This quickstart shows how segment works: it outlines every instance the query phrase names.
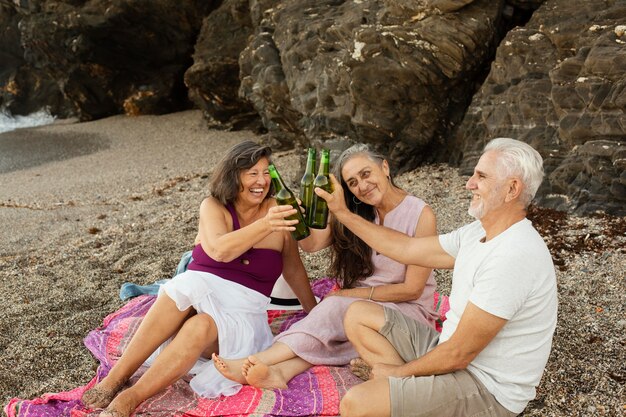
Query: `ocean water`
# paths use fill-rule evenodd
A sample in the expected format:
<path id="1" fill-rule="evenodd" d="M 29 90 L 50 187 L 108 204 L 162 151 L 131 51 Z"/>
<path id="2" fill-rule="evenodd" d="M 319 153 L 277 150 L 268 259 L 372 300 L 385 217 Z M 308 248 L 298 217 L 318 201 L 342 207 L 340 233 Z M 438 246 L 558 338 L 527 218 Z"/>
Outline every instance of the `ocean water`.
<path id="1" fill-rule="evenodd" d="M 26 116 L 12 116 L 0 111 L 0 133 L 10 131 L 21 128 L 45 125 L 53 123 L 55 119 L 48 111 L 44 109 Z"/>

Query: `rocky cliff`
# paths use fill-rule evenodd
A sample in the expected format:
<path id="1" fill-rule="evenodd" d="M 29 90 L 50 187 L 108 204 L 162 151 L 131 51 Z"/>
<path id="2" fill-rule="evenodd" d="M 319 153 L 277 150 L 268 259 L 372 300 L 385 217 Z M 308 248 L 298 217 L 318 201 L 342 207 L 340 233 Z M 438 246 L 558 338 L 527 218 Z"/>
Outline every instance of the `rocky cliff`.
<path id="1" fill-rule="evenodd" d="M 484 143 L 495 136 L 511 136 L 531 143 L 545 156 L 547 176 L 537 199 L 542 205 L 583 213 L 599 210 L 626 215 L 626 115 L 625 0 L 290 0 L 250 0 L 196 1 L 149 0 L 0 1 L 0 107 L 14 114 L 25 114 L 46 106 L 55 114 L 88 120 L 120 113 L 130 114 L 165 113 L 194 106 L 202 109 L 209 126 L 227 128 L 251 127 L 264 133 L 275 148 L 312 145 L 340 150 L 351 141 L 365 141 L 389 156 L 390 162 L 401 172 L 431 161 L 452 161 L 467 171 L 472 167 Z"/>
<path id="2" fill-rule="evenodd" d="M 12 65 L 3 68 L 3 86 L 2 105 L 13 113 L 26 113 L 34 107 L 50 106 L 53 114 L 74 115 L 85 121 L 122 113 L 131 114 L 166 113 L 190 106 L 182 76 L 192 63 L 191 55 L 204 17 L 219 3 L 199 0 L 180 2 L 165 0 L 105 1 L 16 1 L 10 6 L 3 2 L 0 20 L 8 24 L 0 38 L 0 49 L 10 56 Z"/>
<path id="3" fill-rule="evenodd" d="M 559 209 L 587 213 L 600 210 L 626 215 L 626 1 L 551 0 L 544 3 L 525 26 L 512 29 L 500 44 L 488 77 L 474 98 L 452 143 L 455 162 L 460 162 L 465 172 L 470 172 L 487 140 L 494 137 L 505 136 L 521 139 L 535 146 L 544 157 L 547 174 L 538 199 L 541 204 Z"/>

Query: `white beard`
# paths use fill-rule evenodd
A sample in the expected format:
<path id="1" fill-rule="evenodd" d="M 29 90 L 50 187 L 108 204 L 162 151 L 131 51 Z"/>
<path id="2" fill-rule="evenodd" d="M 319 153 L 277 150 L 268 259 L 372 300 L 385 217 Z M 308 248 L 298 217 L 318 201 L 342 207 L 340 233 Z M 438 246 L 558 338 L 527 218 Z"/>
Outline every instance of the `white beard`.
<path id="1" fill-rule="evenodd" d="M 502 189 L 502 184 L 499 184 L 491 191 L 487 197 L 481 195 L 475 203 L 475 205 L 471 204 L 475 201 L 472 200 L 468 209 L 468 214 L 478 220 L 481 220 L 488 212 L 493 210 L 501 206 L 504 202 L 504 196 L 502 196 L 502 200 L 499 200 L 499 195 Z"/>
<path id="2" fill-rule="evenodd" d="M 477 205 L 478 206 L 473 206 L 470 202 L 470 205 L 468 209 L 468 214 L 478 220 L 481 220 L 485 213 L 484 212 L 484 203 L 482 199 L 480 199 Z"/>

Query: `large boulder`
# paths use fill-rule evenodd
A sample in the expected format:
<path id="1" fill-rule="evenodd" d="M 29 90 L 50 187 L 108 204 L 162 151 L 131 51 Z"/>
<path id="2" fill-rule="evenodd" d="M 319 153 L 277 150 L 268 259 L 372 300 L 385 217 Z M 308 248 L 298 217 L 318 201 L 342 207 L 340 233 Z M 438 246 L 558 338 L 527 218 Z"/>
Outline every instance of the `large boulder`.
<path id="1" fill-rule="evenodd" d="M 20 39 L 26 63 L 45 72 L 50 79 L 54 79 L 76 116 L 83 121 L 121 113 L 133 114 L 164 113 L 189 107 L 187 92 L 183 83 L 183 73 L 191 63 L 189 59 L 203 19 L 219 2 L 198 0 L 182 2 L 171 0 L 95 0 L 87 2 L 66 2 L 50 1 L 36 2 L 28 9 L 20 8 Z"/>
<path id="2" fill-rule="evenodd" d="M 584 213 L 602 209 L 610 213 L 626 213 L 626 175 L 624 171 L 626 40 L 626 5 L 623 1 L 541 0 L 225 0 L 176 2 L 172 0 L 32 0 L 0 3 L 0 109 L 23 115 L 47 106 L 56 116 L 76 116 L 85 121 L 116 114 L 157 114 L 183 109 L 193 104 L 202 109 L 210 126 L 263 128 L 274 147 L 314 146 L 331 148 L 335 154 L 354 141 L 367 142 L 388 156 L 393 167 L 402 172 L 425 162 L 444 159 L 460 164 L 464 172 L 470 172 L 487 140 L 497 136 L 512 136 L 531 143 L 544 155 L 547 177 L 538 194 L 538 202 L 551 207 Z"/>
<path id="3" fill-rule="evenodd" d="M 606 212 L 617 215 L 626 215 L 626 141 L 604 140 L 590 140 L 579 146 L 574 147 L 561 162 L 557 168 L 549 174 L 548 181 L 553 194 L 540 195 L 539 202 L 545 206 L 552 206 L 565 210 L 576 211 L 580 213 Z"/>
<path id="4" fill-rule="evenodd" d="M 587 214 L 602 209 L 615 214 L 626 214 L 626 175 L 624 169 L 624 150 L 626 135 L 626 28 L 626 3 L 582 0 L 549 0 L 537 10 L 527 25 L 510 31 L 499 47 L 488 78 L 474 98 L 455 139 L 449 146 L 453 161 L 460 161 L 463 172 L 470 173 L 486 141 L 495 137 L 513 137 L 528 142 L 540 151 L 544 158 L 547 176 L 539 191 L 537 201 L 545 206 Z"/>
<path id="5" fill-rule="evenodd" d="M 247 126 L 258 121 L 258 115 L 250 103 L 238 95 L 240 84 L 239 57 L 254 29 L 248 0 L 225 0 L 221 6 L 204 19 L 201 31 L 196 43 L 193 58 L 194 64 L 185 72 L 185 84 L 189 91 L 189 97 L 197 107 L 201 109 L 210 126 L 224 128 L 235 128 Z"/>
<path id="6" fill-rule="evenodd" d="M 14 115 L 26 115 L 44 108 L 59 116 L 67 116 L 72 109 L 65 104 L 65 100 L 57 83 L 46 71 L 27 63 L 24 57 L 24 50 L 21 45 L 21 37 L 19 29 L 19 23 L 22 16 L 14 6 L 2 3 L 0 7 L 0 64 L 0 108 Z"/>
<path id="7" fill-rule="evenodd" d="M 459 120 L 474 90 L 477 76 L 492 54 L 498 40 L 497 27 L 503 2 L 488 0 L 447 1 L 441 0 L 387 1 L 283 0 L 266 10 L 252 38 L 240 58 L 241 80 L 241 94 L 249 100 L 260 115 L 265 126 L 277 143 L 292 147 L 294 143 L 321 145 L 344 140 L 356 140 L 371 143 L 380 151 L 388 155 L 393 165 L 403 172 L 433 158 L 433 150 L 440 146 L 449 129 Z"/>

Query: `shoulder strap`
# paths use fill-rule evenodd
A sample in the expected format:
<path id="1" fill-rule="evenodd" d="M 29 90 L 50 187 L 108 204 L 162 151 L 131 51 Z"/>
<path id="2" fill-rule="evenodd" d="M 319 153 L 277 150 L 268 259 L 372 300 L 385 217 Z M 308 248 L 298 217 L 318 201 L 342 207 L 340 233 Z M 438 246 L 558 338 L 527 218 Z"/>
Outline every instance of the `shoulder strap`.
<path id="1" fill-rule="evenodd" d="M 226 207 L 230 213 L 233 221 L 233 230 L 238 230 L 240 227 L 239 221 L 235 210 L 233 205 L 229 203 L 229 204 L 226 205 Z"/>

